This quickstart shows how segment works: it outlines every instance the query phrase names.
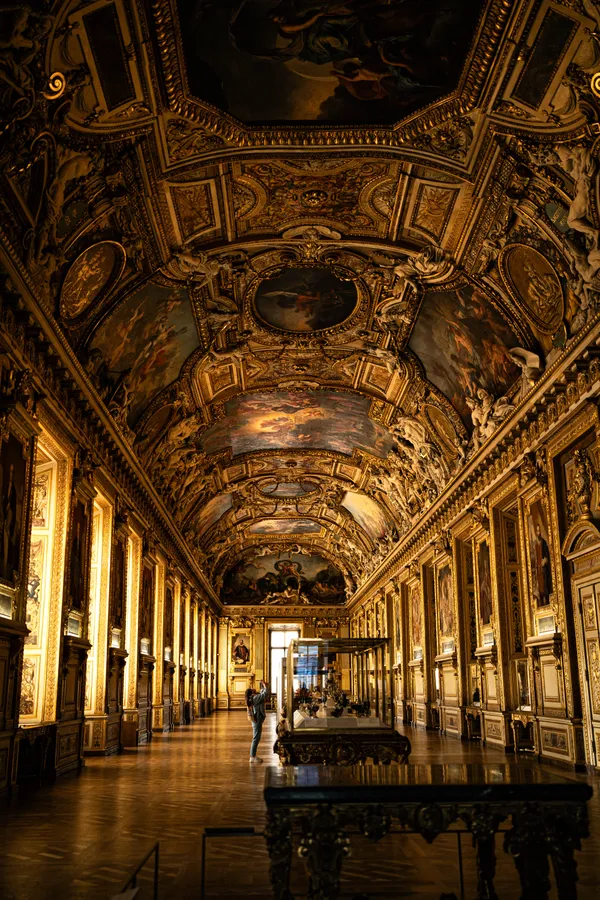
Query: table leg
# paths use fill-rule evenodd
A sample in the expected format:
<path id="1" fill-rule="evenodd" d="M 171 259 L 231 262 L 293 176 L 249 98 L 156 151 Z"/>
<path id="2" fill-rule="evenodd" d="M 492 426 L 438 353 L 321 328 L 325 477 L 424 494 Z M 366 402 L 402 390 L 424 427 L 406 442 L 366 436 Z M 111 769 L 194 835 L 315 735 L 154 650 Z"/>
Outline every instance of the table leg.
<path id="1" fill-rule="evenodd" d="M 303 823 L 302 835 L 298 854 L 305 859 L 310 876 L 309 895 L 310 900 L 335 900 L 339 895 L 342 864 L 344 858 L 349 852 L 349 839 L 340 827 L 336 813 L 327 807 L 319 807 L 312 815 L 308 822 Z"/>
<path id="2" fill-rule="evenodd" d="M 495 842 L 495 835 L 498 825 L 498 819 L 490 815 L 482 812 L 474 815 L 469 821 L 469 825 L 473 838 L 473 843 L 476 849 L 477 891 L 477 900 L 499 900 L 494 887 L 494 879 L 496 867 Z"/>
<path id="3" fill-rule="evenodd" d="M 294 900 L 289 888 L 290 882 L 292 854 L 292 835 L 291 818 L 288 810 L 268 810 L 265 835 L 270 862 L 270 878 L 274 900 Z"/>
<path id="4" fill-rule="evenodd" d="M 512 829 L 505 834 L 504 845 L 505 850 L 512 855 L 521 883 L 521 900 L 546 900 L 550 887 L 549 874 L 548 845 L 546 834 L 546 822 L 537 809 L 525 809 L 521 812 L 512 815 Z"/>
<path id="5" fill-rule="evenodd" d="M 551 856 L 554 874 L 556 879 L 557 891 L 559 900 L 576 900 L 577 896 L 577 866 L 573 855 L 574 849 L 573 842 L 567 834 L 559 845 L 558 842 L 551 848 Z"/>
<path id="6" fill-rule="evenodd" d="M 573 817 L 564 817 L 560 815 L 550 818 L 547 833 L 548 845 L 557 887 L 559 900 L 576 900 L 577 894 L 577 864 L 574 858 L 574 850 L 581 850 L 581 836 L 588 836 L 587 818 L 585 814 L 578 818 L 576 811 Z"/>

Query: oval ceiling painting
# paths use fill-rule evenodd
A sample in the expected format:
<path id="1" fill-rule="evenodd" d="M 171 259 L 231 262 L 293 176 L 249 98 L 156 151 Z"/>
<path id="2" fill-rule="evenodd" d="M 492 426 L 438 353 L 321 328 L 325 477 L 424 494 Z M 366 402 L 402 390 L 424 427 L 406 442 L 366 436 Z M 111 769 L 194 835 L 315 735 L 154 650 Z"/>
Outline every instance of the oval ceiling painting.
<path id="1" fill-rule="evenodd" d="M 125 252 L 120 244 L 112 241 L 103 241 L 85 249 L 72 264 L 66 276 L 61 290 L 60 311 L 63 318 L 71 320 L 83 315 L 95 301 L 101 300 L 120 277 L 125 265 Z"/>
<path id="2" fill-rule="evenodd" d="M 254 301 L 256 314 L 264 323 L 279 330 L 297 333 L 315 332 L 336 326 L 348 319 L 357 306 L 358 296 L 355 283 L 342 280 L 325 267 L 307 267 L 303 268 L 287 268 L 274 277 L 265 279 L 259 284 Z"/>

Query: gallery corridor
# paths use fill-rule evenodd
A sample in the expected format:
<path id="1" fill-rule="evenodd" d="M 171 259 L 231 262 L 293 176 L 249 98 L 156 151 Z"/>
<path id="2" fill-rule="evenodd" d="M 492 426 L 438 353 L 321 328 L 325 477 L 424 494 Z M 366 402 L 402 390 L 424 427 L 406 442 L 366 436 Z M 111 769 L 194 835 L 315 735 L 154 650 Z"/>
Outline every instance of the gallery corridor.
<path id="1" fill-rule="evenodd" d="M 0 894 L 4 900 L 106 900 L 119 892 L 132 869 L 158 839 L 160 843 L 160 898 L 198 898 L 202 833 L 204 826 L 254 826 L 261 831 L 264 819 L 262 793 L 264 766 L 248 766 L 249 725 L 243 712 L 223 712 L 170 733 L 157 735 L 150 745 L 107 758 L 88 759 L 80 776 L 64 777 L 51 786 L 24 793 L 0 810 Z M 387 838 L 377 845 L 356 842 L 344 869 L 344 896 L 439 898 L 443 891 L 459 893 L 454 837 L 440 837 L 431 847 L 415 836 Z M 269 898 L 267 855 L 262 837 L 209 841 L 207 875 L 207 897 Z M 513 759 L 499 752 L 407 727 L 413 746 L 411 763 L 441 763 L 480 762 L 502 764 Z M 595 795 L 590 804 L 591 834 L 579 856 L 579 896 L 587 900 L 600 895 L 600 779 L 592 777 Z M 502 900 L 518 897 L 512 864 L 505 860 L 499 837 L 497 888 Z M 278 764 L 271 752 L 276 717 L 269 713 L 260 752 L 266 764 Z M 463 841 L 467 897 L 474 896 L 472 852 L 468 835 Z M 297 860 L 293 887 L 299 897 L 305 885 L 301 865 Z M 151 897 L 150 869 L 139 898 Z M 545 773 L 556 774 L 556 768 L 543 766 Z M 522 765 L 538 765 L 524 758 Z"/>

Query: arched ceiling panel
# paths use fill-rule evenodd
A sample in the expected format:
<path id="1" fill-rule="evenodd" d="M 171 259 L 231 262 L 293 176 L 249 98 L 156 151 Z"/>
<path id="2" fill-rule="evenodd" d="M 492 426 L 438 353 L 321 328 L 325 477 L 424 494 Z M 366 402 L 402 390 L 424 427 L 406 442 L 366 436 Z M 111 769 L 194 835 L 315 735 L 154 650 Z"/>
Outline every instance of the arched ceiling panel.
<path id="1" fill-rule="evenodd" d="M 568 232 L 579 144 L 566 140 L 551 158 L 542 147 L 558 115 L 565 135 L 577 135 L 589 120 L 560 74 L 590 51 L 594 22 L 571 3 L 563 7 L 564 40 L 559 50 L 537 42 L 543 16 L 502 0 L 485 2 L 380 0 L 313 3 L 282 0 L 156 0 L 151 4 L 102 0 L 90 7 L 67 0 L 52 5 L 51 28 L 38 36 L 30 20 L 32 46 L 54 71 L 64 71 L 67 88 L 54 122 L 43 108 L 43 128 L 8 120 L 10 144 L 18 151 L 33 140 L 37 155 L 31 169 L 6 168 L 16 209 L 14 245 L 25 247 L 32 283 L 77 352 L 100 396 L 195 554 L 220 588 L 231 570 L 265 554 L 334 559 L 351 591 L 355 575 L 367 576 L 528 393 L 550 355 L 586 322 L 586 287 L 567 286 L 565 246 L 583 280 L 589 260 Z M 526 110 L 518 86 L 540 57 L 538 107 Z M 115 47 L 129 48 L 112 67 L 99 53 L 102 19 Z M 32 80 L 18 44 L 7 48 Z M 39 237 L 31 244 L 32 221 L 39 224 Z"/>
<path id="2" fill-rule="evenodd" d="M 469 285 L 453 290 L 426 293 L 408 344 L 424 365 L 427 378 L 433 382 L 453 404 L 461 416 L 466 427 L 471 427 L 469 400 L 475 399 L 480 388 L 496 396 L 506 392 L 518 376 L 518 368 L 508 351 L 519 345 L 519 341 L 504 319 L 481 290 Z"/>

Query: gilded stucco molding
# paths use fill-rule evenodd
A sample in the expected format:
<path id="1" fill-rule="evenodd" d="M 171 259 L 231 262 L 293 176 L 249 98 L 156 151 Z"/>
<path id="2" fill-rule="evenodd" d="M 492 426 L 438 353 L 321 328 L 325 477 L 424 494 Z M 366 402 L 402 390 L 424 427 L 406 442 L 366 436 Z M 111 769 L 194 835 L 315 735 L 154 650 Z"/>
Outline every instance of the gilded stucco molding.
<path id="1" fill-rule="evenodd" d="M 24 298 L 32 306 L 31 313 L 26 313 L 24 307 L 12 309 L 12 298 L 5 294 L 0 310 L 0 315 L 6 339 L 10 341 L 14 353 L 35 375 L 40 392 L 53 395 L 61 411 L 60 431 L 74 443 L 79 442 L 92 447 L 107 467 L 116 486 L 131 505 L 140 509 L 142 515 L 160 524 L 165 548 L 171 551 L 195 577 L 218 609 L 221 605 L 205 575 L 201 572 L 154 488 L 148 480 L 136 456 L 127 445 L 93 389 L 73 351 L 48 314 L 38 305 L 35 289 L 24 267 L 17 262 L 19 256 L 0 226 L 0 246 L 4 243 L 8 254 L 4 259 L 7 270 L 12 272 L 17 282 L 28 288 L 23 291 Z M 40 325 L 29 324 L 29 335 L 25 334 L 25 323 L 30 314 Z"/>
<path id="2" fill-rule="evenodd" d="M 360 587 L 351 600 L 350 609 L 354 609 L 386 580 L 397 574 L 410 560 L 421 554 L 440 528 L 447 528 L 477 497 L 488 494 L 497 481 L 506 477 L 507 470 L 519 463 L 525 453 L 531 450 L 557 430 L 574 408 L 592 395 L 600 379 L 600 351 L 596 345 L 600 334 L 600 323 L 596 317 L 572 345 L 547 371 L 528 396 L 520 403 L 515 412 L 448 486 L 413 530 L 405 536 L 379 569 Z"/>

